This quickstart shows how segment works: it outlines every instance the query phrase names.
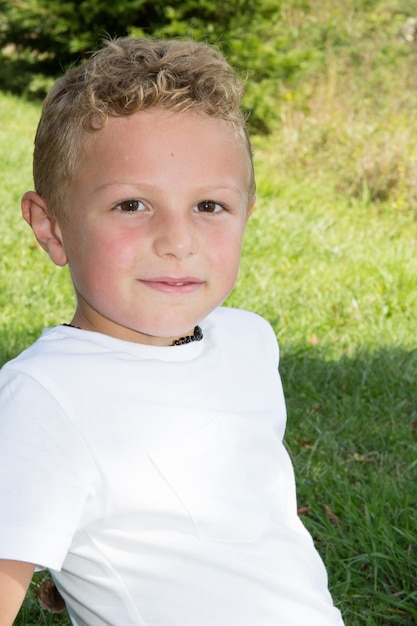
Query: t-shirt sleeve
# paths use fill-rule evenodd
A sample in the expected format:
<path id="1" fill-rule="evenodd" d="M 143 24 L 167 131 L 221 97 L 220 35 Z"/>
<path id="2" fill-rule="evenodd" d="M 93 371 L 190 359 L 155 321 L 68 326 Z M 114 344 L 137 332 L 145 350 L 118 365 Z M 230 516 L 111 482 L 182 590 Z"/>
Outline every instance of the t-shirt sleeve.
<path id="1" fill-rule="evenodd" d="M 87 507 L 97 476 L 95 466 L 84 440 L 61 406 L 41 384 L 30 376 L 6 366 L 0 373 L 0 558 L 26 561 L 39 566 L 59 570 L 69 549 L 75 531 Z"/>
<path id="2" fill-rule="evenodd" d="M 269 355 L 271 361 L 277 368 L 279 365 L 280 356 L 279 347 L 275 332 L 269 322 L 262 318 L 263 325 L 263 344 L 265 352 Z"/>

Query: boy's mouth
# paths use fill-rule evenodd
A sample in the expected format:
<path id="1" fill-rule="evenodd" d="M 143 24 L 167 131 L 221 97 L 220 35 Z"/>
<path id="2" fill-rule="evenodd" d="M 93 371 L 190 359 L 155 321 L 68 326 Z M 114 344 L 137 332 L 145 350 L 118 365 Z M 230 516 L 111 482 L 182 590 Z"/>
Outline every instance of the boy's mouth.
<path id="1" fill-rule="evenodd" d="M 199 289 L 203 285 L 204 281 L 194 277 L 183 277 L 179 278 L 167 277 L 157 277 L 150 279 L 142 279 L 140 282 L 151 289 L 162 292 L 171 293 L 177 293 L 184 294 L 193 293 Z"/>

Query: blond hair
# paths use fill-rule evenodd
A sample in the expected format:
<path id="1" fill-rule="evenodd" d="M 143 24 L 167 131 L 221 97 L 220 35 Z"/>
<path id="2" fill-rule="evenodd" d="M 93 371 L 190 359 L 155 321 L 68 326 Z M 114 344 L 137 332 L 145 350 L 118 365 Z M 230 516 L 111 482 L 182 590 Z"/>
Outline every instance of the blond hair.
<path id="1" fill-rule="evenodd" d="M 129 37 L 124 37 L 108 41 L 103 48 L 93 54 L 86 63 L 68 70 L 54 85 L 45 99 L 35 141 L 33 174 L 36 191 L 47 201 L 51 215 L 62 215 L 66 190 L 76 171 L 85 143 L 85 135 L 101 129 L 106 123 L 109 116 L 126 116 L 147 108 L 158 106 L 181 112 L 190 110 L 207 117 L 221 118 L 230 123 L 243 140 L 249 156 L 250 168 L 248 193 L 251 198 L 255 191 L 252 156 L 244 118 L 240 107 L 243 94 L 242 83 L 224 57 L 214 48 L 205 44 L 181 40 L 161 41 Z"/>

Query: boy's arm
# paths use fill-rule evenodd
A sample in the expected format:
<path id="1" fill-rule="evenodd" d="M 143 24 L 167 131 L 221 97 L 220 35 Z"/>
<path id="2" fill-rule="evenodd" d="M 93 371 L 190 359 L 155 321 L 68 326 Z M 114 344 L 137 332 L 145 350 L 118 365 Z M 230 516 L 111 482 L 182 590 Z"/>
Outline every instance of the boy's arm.
<path id="1" fill-rule="evenodd" d="M 25 595 L 30 583 L 35 567 L 33 564 L 24 562 L 0 559 L 0 626 L 12 626 L 15 618 L 23 602 Z"/>

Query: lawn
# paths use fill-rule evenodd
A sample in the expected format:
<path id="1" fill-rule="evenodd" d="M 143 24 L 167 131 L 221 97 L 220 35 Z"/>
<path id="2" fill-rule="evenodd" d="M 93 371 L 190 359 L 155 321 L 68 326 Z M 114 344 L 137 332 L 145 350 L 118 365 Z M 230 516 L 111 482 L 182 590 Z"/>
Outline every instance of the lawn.
<path id="1" fill-rule="evenodd" d="M 392 85 L 371 96 L 360 91 L 360 79 L 347 78 L 351 88 L 344 92 L 337 83 L 339 60 L 330 59 L 327 79 L 310 94 L 309 108 L 298 107 L 295 93 L 282 105 L 281 121 L 268 137 L 254 137 L 259 200 L 248 226 L 239 281 L 227 304 L 257 311 L 271 322 L 281 346 L 281 372 L 288 405 L 287 444 L 295 466 L 300 513 L 328 567 L 330 587 L 336 604 L 341 608 L 347 626 L 417 625 L 417 236 L 416 84 L 398 99 L 399 82 L 410 79 L 411 57 L 399 56 L 381 85 Z M 19 216 L 19 197 L 31 185 L 31 150 L 40 107 L 3 93 L 0 97 L 0 205 L 1 209 L 0 244 L 0 362 L 11 358 L 37 337 L 43 327 L 70 320 L 74 298 L 66 269 L 58 269 L 50 263 Z M 65 616 L 50 615 L 38 608 L 31 592 L 16 625 L 67 624 Z M 31 591 L 40 583 L 35 578 Z"/>

